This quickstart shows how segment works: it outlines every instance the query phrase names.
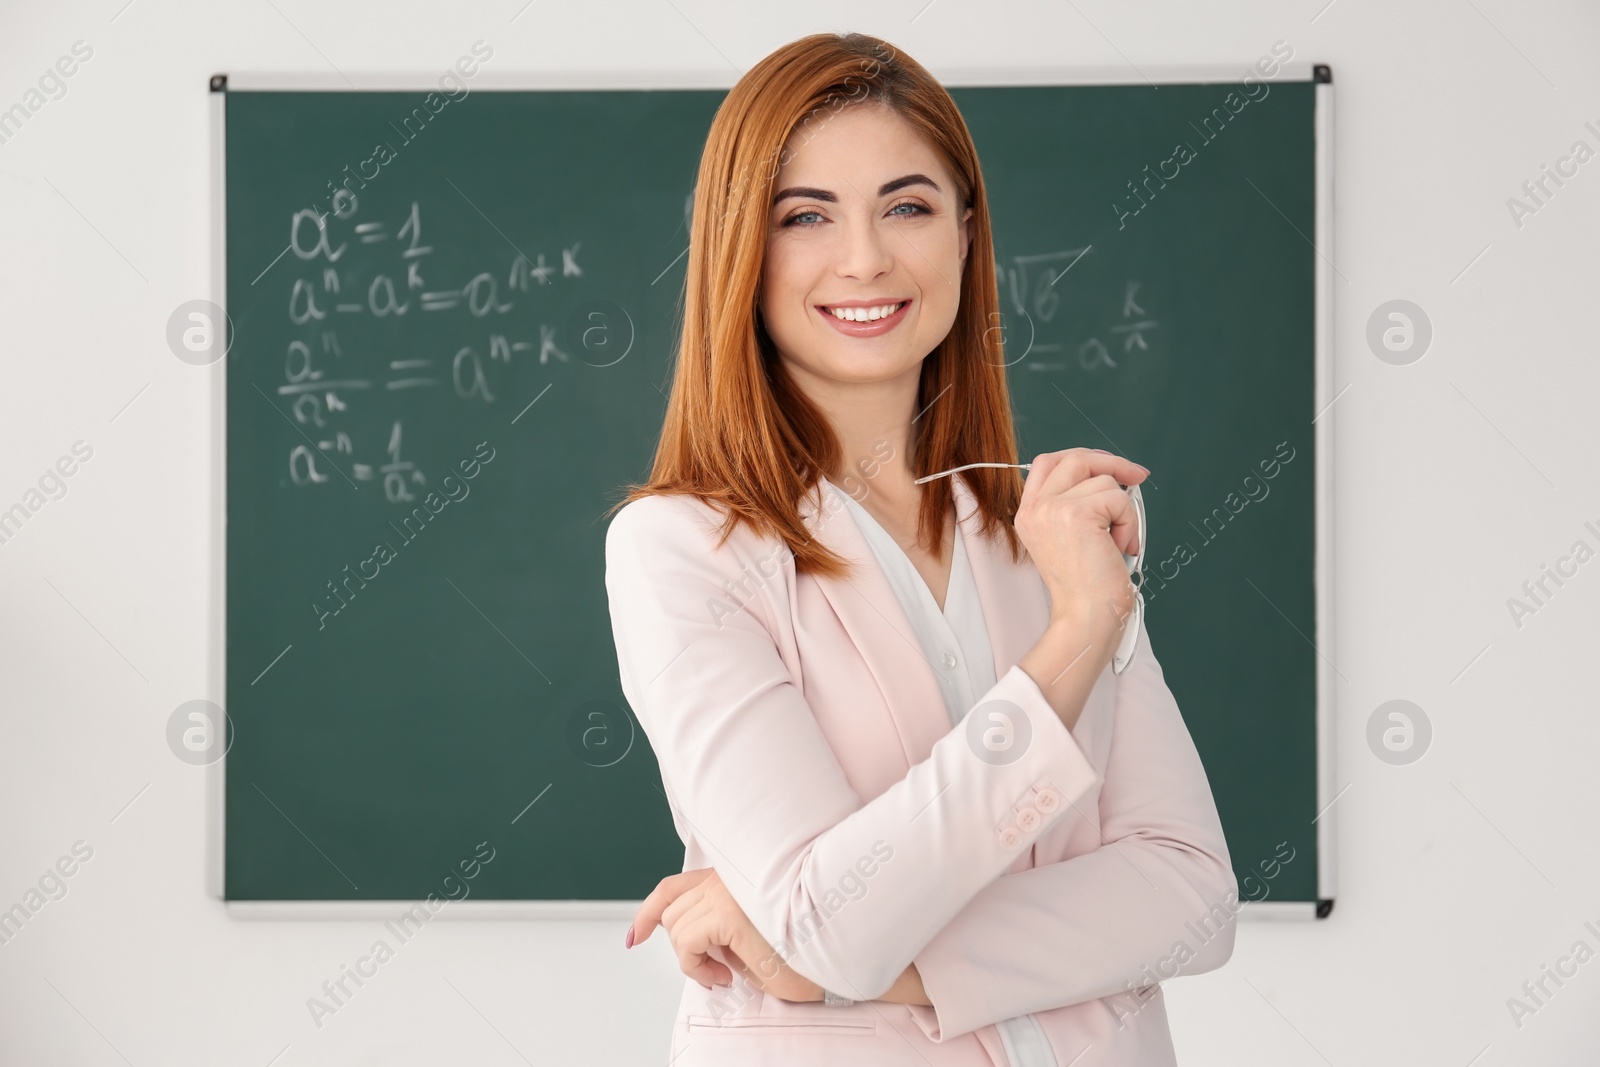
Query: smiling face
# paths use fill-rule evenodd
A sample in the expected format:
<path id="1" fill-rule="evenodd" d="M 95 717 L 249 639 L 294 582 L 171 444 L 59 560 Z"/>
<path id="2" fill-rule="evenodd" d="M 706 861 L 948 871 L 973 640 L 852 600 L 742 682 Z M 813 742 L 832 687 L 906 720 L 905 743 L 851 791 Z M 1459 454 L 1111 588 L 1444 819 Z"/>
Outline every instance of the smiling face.
<path id="1" fill-rule="evenodd" d="M 949 334 L 959 306 L 961 276 L 968 248 L 971 210 L 960 211 L 955 184 L 935 149 L 904 119 L 887 107 L 865 103 L 803 125 L 792 135 L 774 184 L 776 200 L 770 208 L 760 307 L 764 325 L 793 379 L 813 395 L 845 385 L 887 381 L 918 374 L 921 361 Z"/>

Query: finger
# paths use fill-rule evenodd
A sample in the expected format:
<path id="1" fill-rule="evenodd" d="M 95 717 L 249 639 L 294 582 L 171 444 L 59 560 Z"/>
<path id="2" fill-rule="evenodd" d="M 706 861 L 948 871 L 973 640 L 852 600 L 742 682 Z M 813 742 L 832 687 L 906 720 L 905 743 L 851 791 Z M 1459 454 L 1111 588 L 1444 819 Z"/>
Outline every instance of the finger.
<path id="1" fill-rule="evenodd" d="M 1063 498 L 1076 499 L 1094 496 L 1104 492 L 1115 491 L 1122 491 L 1121 486 L 1115 477 L 1109 474 L 1101 474 L 1088 477 L 1069 488 L 1061 494 Z"/>
<path id="2" fill-rule="evenodd" d="M 1025 478 L 1022 493 L 1019 499 L 1019 511 L 1028 507 L 1031 501 L 1042 492 L 1041 487 L 1051 471 L 1060 461 L 1060 453 L 1043 453 L 1034 457 L 1030 464 L 1030 468 Z"/>
<path id="3" fill-rule="evenodd" d="M 678 957 L 680 969 L 683 973 L 704 985 L 708 984 L 708 978 L 710 958 L 706 950 L 709 944 L 704 928 L 704 924 L 697 921 L 697 913 L 694 909 L 676 914 L 662 924 L 667 930 L 673 952 Z"/>
<path id="4" fill-rule="evenodd" d="M 1091 449 L 1094 453 L 1104 456 L 1110 456 L 1122 462 L 1130 465 L 1134 474 L 1130 477 L 1119 477 L 1119 482 L 1125 486 L 1132 486 L 1140 483 L 1149 476 L 1149 469 L 1124 457 L 1119 456 L 1102 449 Z"/>
<path id="5" fill-rule="evenodd" d="M 713 975 L 712 986 L 726 986 L 731 984 L 735 975 L 733 970 L 718 957 L 715 947 L 706 953 L 706 967 Z M 742 970 L 742 965 L 738 959 L 730 953 L 726 946 L 720 946 L 722 956 L 732 958 L 733 964 Z"/>
<path id="6" fill-rule="evenodd" d="M 765 942 L 732 901 L 719 892 L 707 892 L 708 886 L 698 886 L 678 900 L 663 918 L 675 952 L 690 944 L 699 955 L 692 961 L 693 971 L 684 971 L 704 984 L 705 975 L 710 975 L 714 984 L 730 985 L 735 973 L 722 959 L 728 960 L 758 988 L 765 988 L 745 964 L 745 959 L 768 950 Z"/>
<path id="7" fill-rule="evenodd" d="M 1062 496 L 1077 501 L 1097 500 L 1101 502 L 1094 505 L 1095 511 L 1105 511 L 1101 505 L 1107 502 L 1114 506 L 1113 510 L 1101 516 L 1102 524 L 1108 528 L 1119 550 L 1132 557 L 1138 555 L 1138 509 L 1127 492 L 1114 476 L 1103 474 L 1091 477 L 1067 490 Z M 1116 521 L 1121 514 L 1118 496 L 1128 501 L 1130 518 L 1125 522 Z"/>
<path id="8" fill-rule="evenodd" d="M 749 964 L 744 957 L 730 945 L 722 945 L 721 949 L 722 957 L 728 962 L 724 969 L 729 972 L 725 982 L 730 984 L 735 976 L 742 977 L 753 988 L 764 991 L 768 989 L 770 975 L 764 980 L 761 970 Z"/>
<path id="9" fill-rule="evenodd" d="M 697 885 L 690 888 L 670 903 L 662 912 L 660 920 L 662 926 L 668 930 L 670 934 L 686 914 L 701 904 L 705 897 L 703 888 Z"/>
<path id="10" fill-rule="evenodd" d="M 639 910 L 641 914 L 657 916 L 674 900 L 688 890 L 700 884 L 714 873 L 714 868 L 700 868 L 667 877 L 661 880 L 656 887 L 644 900 Z"/>
<path id="11" fill-rule="evenodd" d="M 1025 480 L 1022 498 L 1023 502 L 1044 493 L 1060 491 L 1054 487 L 1058 484 L 1073 485 L 1083 477 L 1082 466 L 1094 452 L 1083 446 L 1039 454 L 1031 462 L 1028 476 Z M 1062 465 L 1068 465 L 1068 473 L 1063 483 L 1061 471 Z"/>
<path id="12" fill-rule="evenodd" d="M 1051 469 L 1049 477 L 1042 488 L 1051 493 L 1064 492 L 1079 482 L 1100 475 L 1109 475 L 1122 485 L 1136 484 L 1148 476 L 1145 469 L 1129 460 L 1105 451 L 1086 448 L 1074 448 L 1062 453 L 1062 460 Z"/>
<path id="13" fill-rule="evenodd" d="M 1139 551 L 1139 509 L 1129 493 L 1110 476 L 1102 475 L 1090 479 L 1068 491 L 1067 497 L 1095 500 L 1094 509 L 1102 512 L 1103 520 L 1119 550 L 1129 556 L 1137 556 Z"/>
<path id="14" fill-rule="evenodd" d="M 632 918 L 629 925 L 629 936 L 626 943 L 630 947 L 646 941 L 658 923 L 658 918 L 646 918 L 643 907 L 641 907 Z"/>
<path id="15" fill-rule="evenodd" d="M 1019 512 L 1041 497 L 1064 493 L 1083 481 L 1095 476 L 1106 475 L 1123 485 L 1137 484 L 1147 475 L 1144 469 L 1128 460 L 1100 450 L 1079 447 L 1037 456 L 1032 463 L 1019 505 Z"/>
<path id="16" fill-rule="evenodd" d="M 722 944 L 714 908 L 703 908 L 684 915 L 672 928 L 672 941 L 683 974 L 708 987 L 717 983 L 720 976 L 717 969 L 717 962 L 709 956 L 710 946 Z"/>
<path id="17" fill-rule="evenodd" d="M 1127 492 L 1118 487 L 1097 493 L 1084 501 L 1093 507 L 1099 518 L 1103 521 L 1119 550 L 1127 555 L 1137 555 L 1138 514 L 1136 506 Z"/>
<path id="18" fill-rule="evenodd" d="M 685 872 L 662 879 L 651 893 L 647 895 L 634 915 L 634 945 L 648 939 L 655 926 L 659 924 L 665 910 L 685 892 L 696 886 L 714 872 L 714 868 L 703 868 Z"/>

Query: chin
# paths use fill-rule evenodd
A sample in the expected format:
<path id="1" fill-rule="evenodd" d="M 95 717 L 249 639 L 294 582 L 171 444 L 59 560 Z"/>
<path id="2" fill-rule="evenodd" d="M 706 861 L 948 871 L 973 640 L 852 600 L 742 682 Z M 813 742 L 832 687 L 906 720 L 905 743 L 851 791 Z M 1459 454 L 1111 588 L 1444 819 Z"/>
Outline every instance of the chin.
<path id="1" fill-rule="evenodd" d="M 837 381 L 865 384 L 894 380 L 919 369 L 923 357 L 911 357 L 904 353 L 859 353 L 852 359 L 830 359 L 809 365 L 814 374 Z"/>

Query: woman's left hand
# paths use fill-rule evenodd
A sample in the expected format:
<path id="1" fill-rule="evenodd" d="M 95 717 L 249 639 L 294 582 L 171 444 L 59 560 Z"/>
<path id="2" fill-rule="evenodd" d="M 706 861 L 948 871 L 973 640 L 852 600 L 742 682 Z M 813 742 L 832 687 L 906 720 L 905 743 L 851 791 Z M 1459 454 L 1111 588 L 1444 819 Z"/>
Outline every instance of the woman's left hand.
<path id="1" fill-rule="evenodd" d="M 798 1002 L 823 1000 L 823 988 L 791 970 L 750 921 L 712 867 L 688 871 L 663 879 L 644 901 L 633 919 L 636 943 L 648 938 L 657 924 L 665 927 L 684 973 L 705 986 L 731 984 L 733 976 L 729 968 L 709 955 L 712 945 L 725 948 L 750 985 L 780 999 Z"/>

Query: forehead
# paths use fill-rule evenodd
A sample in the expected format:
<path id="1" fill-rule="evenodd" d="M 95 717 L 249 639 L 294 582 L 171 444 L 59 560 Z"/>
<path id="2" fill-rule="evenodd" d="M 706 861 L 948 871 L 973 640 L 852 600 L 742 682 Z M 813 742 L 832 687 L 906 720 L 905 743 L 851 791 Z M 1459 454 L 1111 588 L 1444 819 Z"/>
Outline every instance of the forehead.
<path id="1" fill-rule="evenodd" d="M 951 187 L 949 176 L 932 144 L 902 116 L 886 106 L 871 104 L 845 106 L 836 113 L 823 108 L 802 121 L 791 134 L 785 146 L 777 176 L 778 188 L 798 182 L 829 188 L 828 181 L 843 183 L 846 179 L 862 190 L 906 173 L 923 172 L 934 178 L 948 192 Z"/>

